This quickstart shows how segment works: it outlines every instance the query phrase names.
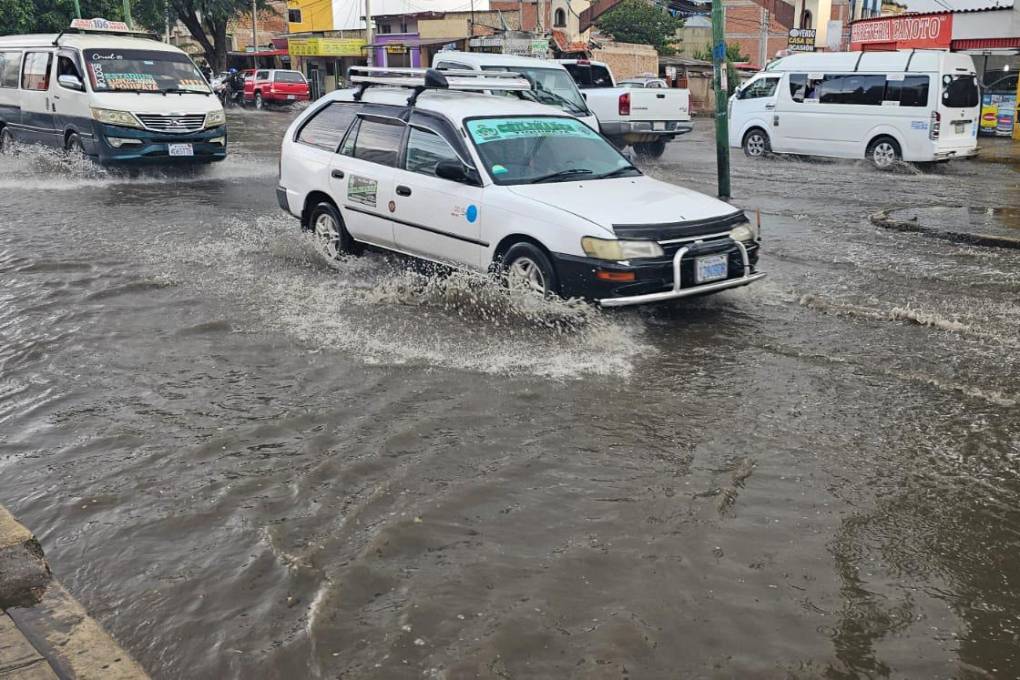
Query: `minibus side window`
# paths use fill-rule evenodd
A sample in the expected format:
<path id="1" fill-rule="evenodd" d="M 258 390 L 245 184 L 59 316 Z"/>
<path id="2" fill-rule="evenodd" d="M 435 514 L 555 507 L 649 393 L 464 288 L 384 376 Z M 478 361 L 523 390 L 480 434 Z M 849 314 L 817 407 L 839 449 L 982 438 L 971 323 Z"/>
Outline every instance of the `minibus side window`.
<path id="1" fill-rule="evenodd" d="M 790 90 L 792 99 L 797 102 L 801 102 L 818 98 L 818 86 L 822 83 L 822 79 L 810 78 L 808 73 L 790 74 Z"/>
<path id="2" fill-rule="evenodd" d="M 75 60 L 69 56 L 63 55 L 58 55 L 57 74 L 58 78 L 63 75 L 70 75 L 74 76 L 84 83 L 83 77 L 79 70 Z"/>
<path id="3" fill-rule="evenodd" d="M 832 103 L 858 105 L 881 105 L 886 82 L 885 75 L 845 74 L 847 75 L 826 75 L 823 82 L 819 98 L 821 103 Z"/>
<path id="4" fill-rule="evenodd" d="M 20 52 L 0 52 L 0 88 L 9 88 L 16 89 L 18 85 L 21 62 L 21 56 Z"/>
<path id="5" fill-rule="evenodd" d="M 928 104 L 929 84 L 930 78 L 927 74 L 919 76 L 906 76 L 903 81 L 900 98 L 900 105 L 906 107 L 926 107 Z"/>
<path id="6" fill-rule="evenodd" d="M 28 52 L 25 56 L 22 74 L 22 89 L 41 91 L 48 90 L 50 68 L 52 61 L 52 53 L 44 52 Z"/>

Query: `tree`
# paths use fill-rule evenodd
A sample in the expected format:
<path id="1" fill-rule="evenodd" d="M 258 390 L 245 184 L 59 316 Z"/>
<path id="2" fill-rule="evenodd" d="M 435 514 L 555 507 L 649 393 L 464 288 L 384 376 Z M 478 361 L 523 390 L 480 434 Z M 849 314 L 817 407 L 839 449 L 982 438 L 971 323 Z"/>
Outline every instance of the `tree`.
<path id="1" fill-rule="evenodd" d="M 735 93 L 738 84 L 737 79 L 737 73 L 734 64 L 749 61 L 750 57 L 741 53 L 740 43 L 726 44 L 727 82 L 729 95 Z M 711 45 L 706 45 L 703 49 L 695 51 L 692 57 L 705 61 L 713 61 L 712 56 Z"/>
<path id="2" fill-rule="evenodd" d="M 207 62 L 214 72 L 225 70 L 229 42 L 227 34 L 228 23 L 239 15 L 251 11 L 251 0 L 136 0 L 132 10 L 136 21 L 156 32 L 162 32 L 164 27 L 166 12 L 169 12 L 171 21 L 180 20 L 203 50 Z M 258 0 L 259 10 L 264 9 L 266 4 L 265 0 Z"/>
<path id="3" fill-rule="evenodd" d="M 617 41 L 652 45 L 659 54 L 669 55 L 675 52 L 673 44 L 676 40 L 676 34 L 684 25 L 683 19 L 671 16 L 667 11 L 642 0 L 624 0 L 596 20 L 599 29 L 611 35 Z"/>
<path id="4" fill-rule="evenodd" d="M 55 33 L 67 27 L 75 16 L 74 4 L 73 0 L 0 0 L 0 34 Z M 122 4 L 120 0 L 80 0 L 83 18 L 101 17 L 115 21 L 123 20 L 122 11 Z"/>

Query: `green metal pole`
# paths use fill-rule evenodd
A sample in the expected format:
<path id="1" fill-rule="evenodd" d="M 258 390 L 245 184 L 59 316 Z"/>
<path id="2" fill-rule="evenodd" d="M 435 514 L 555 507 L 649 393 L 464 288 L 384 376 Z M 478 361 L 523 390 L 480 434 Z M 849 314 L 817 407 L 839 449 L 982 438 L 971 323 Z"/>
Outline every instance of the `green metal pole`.
<path id="1" fill-rule="evenodd" d="M 133 23 L 131 15 L 130 0 L 123 0 L 123 9 L 124 19 L 129 28 L 133 30 Z"/>
<path id="2" fill-rule="evenodd" d="M 712 0 L 712 26 L 713 44 L 712 51 L 716 110 L 715 117 L 718 187 L 718 196 L 723 199 L 730 199 L 730 171 L 728 137 L 728 99 L 726 54 L 724 34 L 723 0 Z"/>
<path id="3" fill-rule="evenodd" d="M 82 15 L 79 0 L 74 0 L 74 6 L 76 18 L 82 18 Z"/>

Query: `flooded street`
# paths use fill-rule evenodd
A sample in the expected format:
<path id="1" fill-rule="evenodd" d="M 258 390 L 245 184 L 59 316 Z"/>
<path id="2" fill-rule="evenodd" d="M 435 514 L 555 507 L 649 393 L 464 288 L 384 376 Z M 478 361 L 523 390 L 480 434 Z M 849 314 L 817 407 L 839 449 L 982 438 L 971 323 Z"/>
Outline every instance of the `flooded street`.
<path id="1" fill-rule="evenodd" d="M 607 312 L 581 304 L 510 299 L 484 280 L 459 275 L 431 281 L 397 260 L 373 254 L 329 268 L 274 199 L 279 141 L 291 113 L 233 111 L 228 160 L 198 174 L 117 176 L 36 151 L 0 159 L 0 501 L 36 532 L 56 576 L 156 679 L 233 678 L 1016 678 L 1020 669 L 1020 252 L 967 246 L 875 227 L 867 217 L 879 209 L 938 205 L 1017 209 L 1020 165 L 977 161 L 882 173 L 861 162 L 732 156 L 734 204 L 763 213 L 763 282 L 679 304 Z M 694 133 L 643 169 L 658 178 L 714 194 L 716 169 L 710 120 L 701 118 Z"/>

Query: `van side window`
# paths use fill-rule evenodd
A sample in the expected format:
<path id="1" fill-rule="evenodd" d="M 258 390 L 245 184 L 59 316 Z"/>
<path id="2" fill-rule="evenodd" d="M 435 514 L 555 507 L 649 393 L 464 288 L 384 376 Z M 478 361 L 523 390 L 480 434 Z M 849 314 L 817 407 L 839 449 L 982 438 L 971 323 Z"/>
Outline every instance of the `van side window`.
<path id="1" fill-rule="evenodd" d="M 17 88 L 18 86 L 21 62 L 21 52 L 0 52 L 0 88 Z"/>
<path id="2" fill-rule="evenodd" d="M 770 97 L 774 94 L 780 78 L 773 77 L 768 78 L 761 78 L 753 82 L 746 88 L 740 92 L 738 99 L 749 99 Z"/>
<path id="3" fill-rule="evenodd" d="M 59 55 L 57 65 L 57 76 L 67 75 L 71 75 L 84 82 L 83 78 L 74 59 L 68 56 L 63 55 Z"/>
<path id="4" fill-rule="evenodd" d="M 808 100 L 818 99 L 818 91 L 819 87 L 823 81 L 819 78 L 810 78 L 808 74 L 803 73 L 799 74 L 790 74 L 789 80 L 791 97 L 794 101 L 801 102 Z"/>
<path id="5" fill-rule="evenodd" d="M 396 167 L 405 126 L 397 121 L 391 122 L 383 122 L 362 118 L 359 122 L 357 129 L 352 131 L 344 145 L 344 153 L 350 148 L 349 155 L 362 160 L 392 167 Z"/>
<path id="6" fill-rule="evenodd" d="M 930 77 L 926 74 L 921 76 L 906 76 L 903 81 L 901 90 L 900 101 L 900 106 L 913 107 L 925 107 L 928 105 L 929 85 Z"/>
<path id="7" fill-rule="evenodd" d="M 881 105 L 885 87 L 885 75 L 843 74 L 841 75 L 826 75 L 820 88 L 819 99 L 821 103 L 863 105 Z"/>
<path id="8" fill-rule="evenodd" d="M 347 130 L 358 113 L 362 108 L 361 104 L 350 102 L 333 102 L 314 114 L 300 129 L 296 138 L 298 142 L 302 142 L 332 152 L 336 152 Z"/>
<path id="9" fill-rule="evenodd" d="M 40 52 L 29 52 L 25 54 L 22 72 L 22 89 L 44 91 L 49 89 L 49 76 L 52 59 L 52 53 Z"/>

